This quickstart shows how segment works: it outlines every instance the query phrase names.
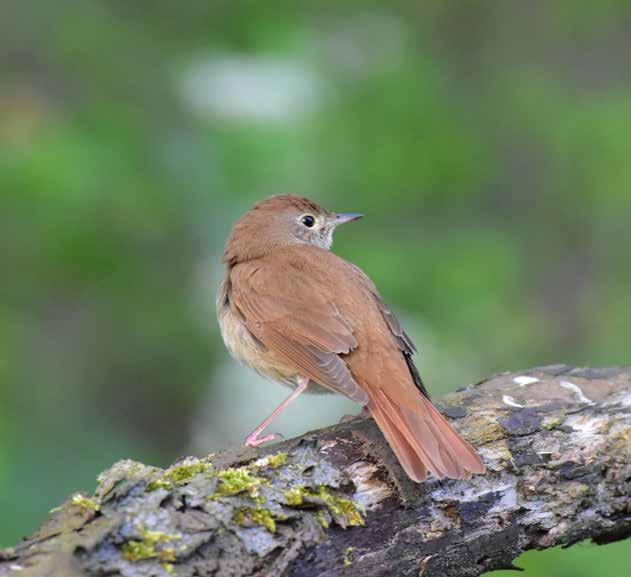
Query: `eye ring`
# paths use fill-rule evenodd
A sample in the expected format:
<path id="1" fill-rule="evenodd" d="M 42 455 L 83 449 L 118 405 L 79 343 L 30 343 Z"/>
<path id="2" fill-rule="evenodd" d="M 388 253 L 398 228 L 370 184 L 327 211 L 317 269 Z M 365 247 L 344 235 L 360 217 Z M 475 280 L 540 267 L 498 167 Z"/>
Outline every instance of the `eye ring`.
<path id="1" fill-rule="evenodd" d="M 300 221 L 301 223 L 308 228 L 312 228 L 315 224 L 315 217 L 309 214 L 308 214 L 301 216 Z"/>

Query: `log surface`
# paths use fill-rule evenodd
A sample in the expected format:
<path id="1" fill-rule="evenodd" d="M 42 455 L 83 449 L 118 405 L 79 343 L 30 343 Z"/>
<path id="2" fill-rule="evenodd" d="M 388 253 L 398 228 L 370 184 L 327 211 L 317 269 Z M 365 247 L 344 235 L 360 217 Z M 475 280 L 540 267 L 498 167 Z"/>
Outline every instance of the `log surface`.
<path id="1" fill-rule="evenodd" d="M 480 452 L 488 468 L 487 474 L 464 481 L 430 479 L 421 485 L 408 481 L 372 420 L 357 419 L 261 450 L 241 449 L 199 459 L 187 457 L 164 470 L 125 460 L 101 474 L 95 495 L 75 494 L 46 520 L 36 533 L 18 545 L 0 552 L 0 577 L 76 577 L 118 575 L 129 577 L 238 577 L 270 575 L 296 577 L 381 576 L 474 577 L 492 569 L 508 568 L 524 550 L 572 544 L 587 538 L 602 544 L 631 536 L 631 368 L 588 369 L 557 365 L 495 376 L 440 399 L 437 404 L 457 428 Z"/>

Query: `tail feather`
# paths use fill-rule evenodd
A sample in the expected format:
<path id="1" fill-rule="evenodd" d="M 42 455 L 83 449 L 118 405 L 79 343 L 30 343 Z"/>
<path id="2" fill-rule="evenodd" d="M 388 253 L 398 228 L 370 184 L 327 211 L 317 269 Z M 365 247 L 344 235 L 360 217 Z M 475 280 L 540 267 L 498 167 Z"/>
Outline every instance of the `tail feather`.
<path id="1" fill-rule="evenodd" d="M 427 468 L 437 478 L 442 479 L 446 477 L 460 479 L 470 478 L 471 474 L 481 474 L 486 470 L 477 452 L 452 428 L 446 420 L 427 398 L 419 395 L 417 409 L 413 411 L 406 407 L 398 404 L 382 389 L 369 392 L 370 400 L 368 407 L 377 423 L 408 475 L 417 482 L 425 479 Z"/>
<path id="2" fill-rule="evenodd" d="M 398 405 L 383 391 L 379 391 L 376 397 L 380 401 L 379 404 L 386 414 L 396 425 L 400 432 L 406 439 L 413 449 L 416 460 L 420 459 L 424 464 L 433 474 L 445 468 L 441 460 L 439 440 L 424 419 L 414 419 L 411 413 L 406 415 L 404 409 Z"/>
<path id="3" fill-rule="evenodd" d="M 401 465 L 411 479 L 417 482 L 421 482 L 425 480 L 427 475 L 427 469 L 421 459 L 419 459 L 414 448 L 408 441 L 397 425 L 390 419 L 389 415 L 380 409 L 378 405 L 372 405 L 371 412 L 389 444 L 395 453 Z"/>
<path id="4" fill-rule="evenodd" d="M 448 443 L 452 446 L 458 449 L 452 452 L 455 454 L 463 467 L 472 474 L 483 474 L 485 471 L 485 467 L 477 451 L 456 432 L 431 402 L 425 402 L 426 408 L 433 423 L 439 426 Z"/>

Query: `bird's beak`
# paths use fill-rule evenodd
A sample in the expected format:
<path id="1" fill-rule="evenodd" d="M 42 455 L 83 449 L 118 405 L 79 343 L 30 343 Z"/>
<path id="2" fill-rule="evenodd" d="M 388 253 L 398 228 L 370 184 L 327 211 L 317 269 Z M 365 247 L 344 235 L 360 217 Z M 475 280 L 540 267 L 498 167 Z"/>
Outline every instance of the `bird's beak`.
<path id="1" fill-rule="evenodd" d="M 364 216 L 363 214 L 359 213 L 336 213 L 334 219 L 335 225 L 343 224 L 349 222 L 356 220 Z"/>

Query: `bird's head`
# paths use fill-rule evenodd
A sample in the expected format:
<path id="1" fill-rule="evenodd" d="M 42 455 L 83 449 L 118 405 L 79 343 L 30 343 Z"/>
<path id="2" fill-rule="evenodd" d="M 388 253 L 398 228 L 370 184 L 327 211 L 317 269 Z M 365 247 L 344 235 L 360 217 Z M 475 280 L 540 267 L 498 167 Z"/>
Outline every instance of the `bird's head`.
<path id="1" fill-rule="evenodd" d="M 333 232 L 338 225 L 358 219 L 363 215 L 356 213 L 337 213 L 328 211 L 307 198 L 293 195 L 284 194 L 269 197 L 258 203 L 250 210 L 238 219 L 233 227 L 227 242 L 224 254 L 224 262 L 230 265 L 262 256 L 277 248 L 294 245 L 309 244 L 328 249 L 332 246 Z"/>

